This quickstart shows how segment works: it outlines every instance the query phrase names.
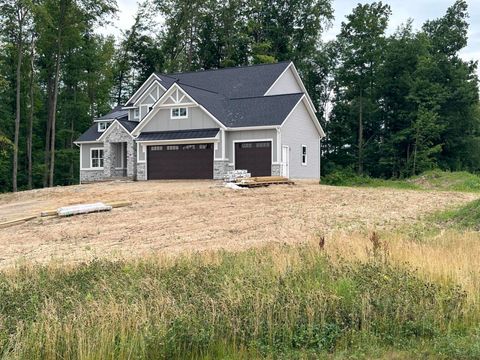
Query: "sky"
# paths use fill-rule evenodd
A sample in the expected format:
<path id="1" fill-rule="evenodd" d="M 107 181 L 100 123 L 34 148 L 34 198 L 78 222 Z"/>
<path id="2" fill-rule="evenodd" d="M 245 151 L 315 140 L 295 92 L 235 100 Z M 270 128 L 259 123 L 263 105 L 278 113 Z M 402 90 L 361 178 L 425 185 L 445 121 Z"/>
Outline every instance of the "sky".
<path id="1" fill-rule="evenodd" d="M 442 17 L 445 13 L 447 8 L 453 4 L 455 0 L 385 0 L 382 2 L 387 3 L 391 6 L 392 12 L 389 25 L 389 33 L 394 32 L 399 25 L 406 22 L 407 19 L 412 18 L 414 29 L 419 29 L 426 20 Z M 462 50 L 461 55 L 464 60 L 480 60 L 480 0 L 468 0 L 470 19 L 469 42 L 466 48 Z M 129 28 L 133 23 L 137 7 L 137 2 L 129 0 L 117 0 L 119 10 L 118 19 L 114 20 L 115 24 L 104 27 L 101 32 L 105 34 L 112 34 L 119 37 L 121 31 Z M 323 40 L 333 40 L 338 33 L 342 22 L 345 18 L 359 2 L 365 3 L 374 1 L 350 0 L 333 0 L 333 5 L 335 13 L 335 19 L 331 27 L 323 36 Z"/>

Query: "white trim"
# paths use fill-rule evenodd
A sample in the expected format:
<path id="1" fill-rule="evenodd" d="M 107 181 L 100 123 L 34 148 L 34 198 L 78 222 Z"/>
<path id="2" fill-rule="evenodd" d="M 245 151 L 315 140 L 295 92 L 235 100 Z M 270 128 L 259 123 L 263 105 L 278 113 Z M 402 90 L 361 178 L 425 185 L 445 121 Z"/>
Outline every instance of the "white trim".
<path id="1" fill-rule="evenodd" d="M 222 129 L 220 130 L 221 136 L 222 148 L 221 155 L 222 159 L 225 159 L 226 141 L 226 137 L 225 136 L 226 134 L 224 129 Z"/>
<path id="2" fill-rule="evenodd" d="M 145 163 L 146 161 L 146 154 L 145 147 L 138 142 L 136 142 L 137 148 L 137 163 Z M 140 160 L 140 149 L 145 156 L 144 155 L 144 160 Z"/>
<path id="3" fill-rule="evenodd" d="M 110 126 L 106 125 L 108 124 L 108 121 L 98 121 L 97 124 L 97 132 L 105 132 L 108 128 Z M 105 128 L 103 129 L 101 129 L 100 125 L 103 124 L 105 125 Z"/>
<path id="4" fill-rule="evenodd" d="M 281 133 L 280 128 L 277 128 L 277 162 L 280 162 L 281 164 Z M 273 162 L 273 159 L 272 160 Z"/>
<path id="5" fill-rule="evenodd" d="M 149 92 L 154 85 L 157 85 L 163 88 L 164 92 L 166 90 L 159 82 L 159 80 L 155 79 L 150 85 L 138 98 L 134 103 L 133 106 L 137 108 L 139 101 L 140 103 L 143 98 L 144 100 L 145 95 Z M 152 97 L 152 98 L 155 102 L 157 99 L 156 99 Z M 150 94 L 149 94 L 150 96 L 152 95 Z M 158 91 L 157 92 L 158 94 Z"/>
<path id="6" fill-rule="evenodd" d="M 139 88 L 128 100 L 126 103 L 127 104 L 128 104 L 136 97 L 137 93 L 142 92 L 143 94 L 142 88 L 149 82 L 152 77 L 155 77 L 155 80 L 158 81 L 159 85 L 166 91 L 165 86 L 164 88 L 162 84 L 161 86 L 161 79 L 154 73 L 152 73 L 147 79 Z"/>
<path id="7" fill-rule="evenodd" d="M 271 165 L 276 164 L 278 161 L 275 163 L 273 161 L 273 147 L 274 145 L 273 138 L 266 138 L 262 139 L 256 139 L 238 140 L 234 140 L 232 143 L 233 150 L 232 153 L 232 161 L 231 166 L 233 163 L 234 170 L 236 170 L 236 162 L 235 155 L 236 143 L 240 143 L 257 142 L 271 142 L 271 157 L 270 161 Z"/>
<path id="8" fill-rule="evenodd" d="M 307 112 L 308 111 L 310 115 L 310 117 L 319 134 L 321 139 L 322 138 L 326 136 L 315 114 L 308 105 L 308 100 L 306 103 Z M 292 109 L 280 126 L 281 129 L 287 121 L 300 103 L 306 100 L 306 98 L 304 94 L 297 103 Z"/>
<path id="9" fill-rule="evenodd" d="M 153 110 L 148 113 L 142 120 L 139 124 L 132 132 L 133 135 L 137 136 L 142 128 L 143 129 L 158 111 L 165 107 L 161 106 L 164 100 L 170 96 L 170 92 L 176 89 L 179 89 L 189 97 L 193 104 L 197 106 L 210 116 L 213 120 L 219 124 L 220 128 L 226 129 L 226 126 L 222 123 L 209 112 L 200 104 L 190 97 L 187 92 L 176 83 L 174 83 L 157 101 L 157 102 L 153 104 Z M 177 106 L 168 104 L 168 107 L 179 107 Z"/>
<path id="10" fill-rule="evenodd" d="M 290 178 L 290 147 L 287 145 L 282 145 L 282 155 L 281 159 L 282 169 L 282 176 L 284 176 L 288 178 Z M 286 150 L 286 158 L 284 158 L 283 154 L 284 154 L 283 150 Z"/>
<path id="11" fill-rule="evenodd" d="M 170 108 L 170 118 L 171 120 L 182 119 L 188 119 L 189 114 L 188 107 L 184 106 L 176 106 Z M 186 115 L 182 116 L 183 115 L 174 116 L 173 113 L 174 110 L 178 110 L 180 115 L 181 109 L 185 109 Z"/>
<path id="12" fill-rule="evenodd" d="M 103 132 L 103 134 L 96 140 L 99 141 L 103 141 L 103 139 L 109 131 L 109 130 L 113 128 L 115 123 L 117 123 L 133 140 L 134 138 L 134 136 L 129 132 L 125 128 L 118 120 L 115 120 L 108 128 L 107 130 Z"/>
<path id="13" fill-rule="evenodd" d="M 307 166 L 308 158 L 308 149 L 307 145 L 302 144 L 301 147 L 301 165 L 303 166 Z M 303 157 L 304 155 L 303 151 L 305 148 L 305 161 L 303 161 Z"/>
<path id="14" fill-rule="evenodd" d="M 101 150 L 103 154 L 103 157 L 97 159 L 103 159 L 104 162 L 105 160 L 105 152 L 104 147 L 98 147 L 96 148 L 90 148 L 90 169 L 93 170 L 102 170 L 104 169 L 103 165 L 102 167 L 94 167 L 93 164 L 93 160 L 92 153 L 93 151 L 97 151 Z"/>
<path id="15" fill-rule="evenodd" d="M 98 140 L 95 140 L 91 141 L 78 141 L 73 143 L 78 146 L 84 144 L 92 144 L 99 143 L 99 141 Z"/>

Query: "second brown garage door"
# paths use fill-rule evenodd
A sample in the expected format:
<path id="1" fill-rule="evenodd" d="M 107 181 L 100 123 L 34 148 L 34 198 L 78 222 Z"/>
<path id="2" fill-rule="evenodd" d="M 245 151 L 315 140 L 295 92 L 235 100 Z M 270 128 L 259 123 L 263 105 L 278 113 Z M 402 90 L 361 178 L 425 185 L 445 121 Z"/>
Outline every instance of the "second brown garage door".
<path id="1" fill-rule="evenodd" d="M 194 144 L 172 145 L 149 146 L 147 152 L 147 159 L 148 179 L 213 179 L 213 144 Z"/>
<path id="2" fill-rule="evenodd" d="M 272 145 L 270 141 L 262 141 L 260 142 L 249 142 L 235 143 L 235 168 L 238 169 L 248 170 L 252 176 L 271 176 L 272 150 Z"/>

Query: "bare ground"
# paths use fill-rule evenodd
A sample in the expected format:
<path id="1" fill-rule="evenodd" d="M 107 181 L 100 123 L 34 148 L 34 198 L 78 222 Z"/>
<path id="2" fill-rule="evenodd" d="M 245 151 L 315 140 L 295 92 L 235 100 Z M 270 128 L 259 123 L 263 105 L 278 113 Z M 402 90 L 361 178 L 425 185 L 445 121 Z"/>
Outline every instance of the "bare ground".
<path id="1" fill-rule="evenodd" d="M 28 191 L 15 194 L 0 195 L 0 222 L 71 204 L 105 201 L 132 200 L 133 206 L 115 209 L 111 212 L 85 215 L 67 218 L 42 218 L 21 225 L 0 229 L 0 266 L 5 267 L 25 260 L 45 263 L 52 260 L 72 262 L 101 257 L 111 258 L 160 254 L 174 254 L 180 252 L 222 248 L 230 250 L 238 250 L 271 242 L 298 243 L 311 240 L 320 234 L 327 234 L 339 229 L 351 231 L 394 228 L 417 220 L 426 214 L 479 198 L 474 194 L 401 190 L 335 187 L 323 186 L 310 182 L 300 182 L 294 186 L 272 186 L 268 188 L 241 190 L 226 189 L 211 181 L 153 181 L 149 182 L 113 182 Z"/>

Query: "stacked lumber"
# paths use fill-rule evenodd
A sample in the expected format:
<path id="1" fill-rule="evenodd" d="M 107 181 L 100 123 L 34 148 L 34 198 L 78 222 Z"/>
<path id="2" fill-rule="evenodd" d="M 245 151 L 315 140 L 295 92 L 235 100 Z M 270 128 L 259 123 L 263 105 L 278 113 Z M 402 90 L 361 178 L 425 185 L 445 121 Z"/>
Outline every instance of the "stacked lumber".
<path id="1" fill-rule="evenodd" d="M 0 228 L 5 228 L 11 226 L 17 225 L 41 217 L 60 217 L 91 213 L 101 211 L 109 211 L 115 208 L 125 207 L 133 204 L 127 201 L 118 201 L 107 203 L 85 204 L 69 206 L 53 210 L 46 210 L 42 211 L 39 215 L 33 215 L 12 220 L 5 222 L 0 223 Z"/>
<path id="2" fill-rule="evenodd" d="M 240 179 L 235 182 L 238 186 L 246 187 L 250 188 L 259 187 L 263 187 L 271 185 L 293 185 L 294 182 L 285 177 L 277 176 L 265 176 L 263 177 L 253 177 L 244 179 Z"/>

